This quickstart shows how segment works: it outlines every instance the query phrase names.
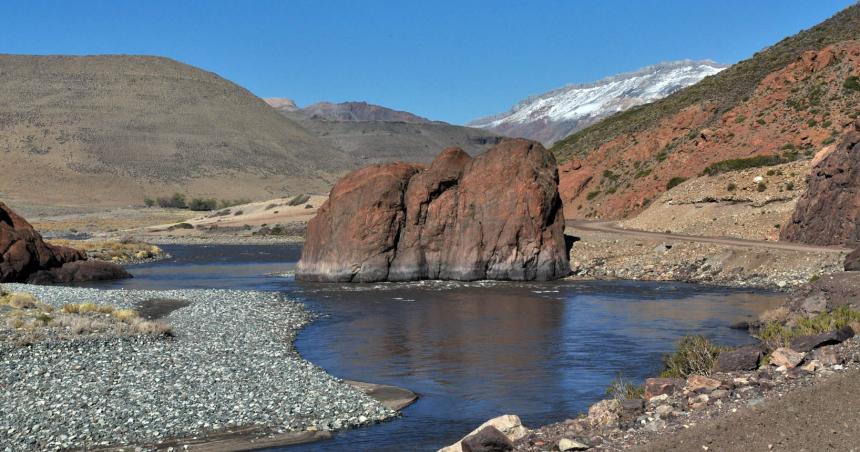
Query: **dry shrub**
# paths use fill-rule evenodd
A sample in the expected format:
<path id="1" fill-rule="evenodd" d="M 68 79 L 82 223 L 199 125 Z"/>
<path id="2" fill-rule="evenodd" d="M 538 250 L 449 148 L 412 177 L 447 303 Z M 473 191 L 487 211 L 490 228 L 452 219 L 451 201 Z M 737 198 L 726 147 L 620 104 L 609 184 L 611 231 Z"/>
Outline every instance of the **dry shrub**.
<path id="1" fill-rule="evenodd" d="M 35 308 L 38 302 L 35 297 L 30 294 L 26 293 L 15 293 L 6 296 L 7 302 L 11 307 L 18 309 L 31 309 Z"/>
<path id="2" fill-rule="evenodd" d="M 133 309 L 117 309 L 112 312 L 113 317 L 120 321 L 128 322 L 139 317 L 138 312 Z"/>
<path id="3" fill-rule="evenodd" d="M 723 348 L 713 344 L 710 340 L 703 336 L 699 335 L 693 335 L 689 336 L 684 336 L 679 342 L 676 352 L 670 355 L 664 357 L 665 369 L 660 376 L 667 377 L 687 378 L 690 375 L 694 374 L 703 375 L 709 375 L 712 371 L 714 365 L 719 354 Z"/>
<path id="4" fill-rule="evenodd" d="M 760 315 L 759 320 L 764 323 L 775 322 L 785 322 L 789 317 L 790 313 L 788 307 L 782 306 L 777 308 L 766 311 Z"/>

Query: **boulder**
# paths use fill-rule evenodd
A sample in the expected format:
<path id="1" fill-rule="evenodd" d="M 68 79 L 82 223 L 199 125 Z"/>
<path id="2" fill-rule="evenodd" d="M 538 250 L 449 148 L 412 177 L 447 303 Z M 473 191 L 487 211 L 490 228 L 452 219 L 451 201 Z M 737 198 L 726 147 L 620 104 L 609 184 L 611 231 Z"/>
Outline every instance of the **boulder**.
<path id="1" fill-rule="evenodd" d="M 844 264 L 844 270 L 853 272 L 860 271 L 860 248 L 857 248 L 846 256 Z"/>
<path id="2" fill-rule="evenodd" d="M 590 447 L 587 445 L 572 439 L 566 438 L 561 438 L 558 443 L 558 449 L 560 452 L 577 451 L 584 451 L 589 449 Z"/>
<path id="3" fill-rule="evenodd" d="M 770 364 L 774 366 L 783 367 L 790 369 L 795 367 L 803 361 L 805 354 L 784 347 L 780 347 L 773 351 L 770 356 Z"/>
<path id="4" fill-rule="evenodd" d="M 537 142 L 509 138 L 475 159 L 458 148 L 445 149 L 429 167 L 400 163 L 370 166 L 349 174 L 335 184 L 328 199 L 308 225 L 306 240 L 296 274 L 297 280 L 338 282 L 400 281 L 432 279 L 463 280 L 551 280 L 566 276 L 570 271 L 561 202 L 558 192 L 558 174 L 554 157 Z"/>
<path id="5" fill-rule="evenodd" d="M 618 424 L 620 418 L 621 406 L 618 400 L 614 399 L 608 399 L 606 400 L 602 400 L 589 407 L 588 414 L 588 419 L 591 425 L 598 426 L 610 426 Z"/>
<path id="6" fill-rule="evenodd" d="M 683 388 L 685 384 L 685 380 L 678 378 L 649 378 L 645 380 L 645 398 L 648 399 L 660 395 L 672 395 L 677 391 Z"/>
<path id="7" fill-rule="evenodd" d="M 96 279 L 113 279 L 130 276 L 121 267 L 114 264 L 87 261 L 84 253 L 70 248 L 51 245 L 45 242 L 33 226 L 0 201 L 0 282 L 23 282 L 40 284 L 49 283 L 66 283 L 88 281 Z"/>
<path id="8" fill-rule="evenodd" d="M 759 347 L 753 346 L 746 346 L 731 350 L 723 351 L 719 354 L 713 371 L 720 372 L 730 372 L 754 370 L 758 368 L 758 364 L 762 356 L 762 351 Z"/>
<path id="9" fill-rule="evenodd" d="M 832 345 L 840 343 L 854 336 L 856 334 L 850 326 L 844 326 L 843 328 L 825 333 L 798 337 L 792 340 L 790 344 L 790 349 L 800 352 L 808 352 L 816 348 L 827 345 Z"/>
<path id="10" fill-rule="evenodd" d="M 494 428 L 505 435 L 511 442 L 515 442 L 528 434 L 528 429 L 522 425 L 520 418 L 515 415 L 503 415 L 487 421 L 471 432 L 462 439 L 456 443 L 441 449 L 437 452 L 461 452 L 464 450 L 462 446 L 462 441 L 467 438 L 478 433 L 485 428 L 490 426 Z"/>
<path id="11" fill-rule="evenodd" d="M 860 205 L 857 201 L 860 196 L 860 132 L 860 119 L 854 123 L 854 130 L 844 135 L 837 147 L 814 166 L 808 178 L 808 188 L 798 201 L 790 221 L 781 231 L 781 240 L 794 241 L 819 245 L 841 245 L 860 242 Z"/>
<path id="12" fill-rule="evenodd" d="M 700 375 L 690 375 L 687 379 L 685 389 L 691 392 L 711 391 L 720 387 L 722 383 L 718 380 Z"/>
<path id="13" fill-rule="evenodd" d="M 814 360 L 819 362 L 822 366 L 831 366 L 841 364 L 843 364 L 845 361 L 836 346 L 824 346 L 813 350 L 812 356 Z"/>
<path id="14" fill-rule="evenodd" d="M 507 452 L 513 450 L 513 443 L 507 436 L 493 426 L 487 426 L 476 433 L 465 438 L 461 441 L 461 445 L 463 452 Z"/>

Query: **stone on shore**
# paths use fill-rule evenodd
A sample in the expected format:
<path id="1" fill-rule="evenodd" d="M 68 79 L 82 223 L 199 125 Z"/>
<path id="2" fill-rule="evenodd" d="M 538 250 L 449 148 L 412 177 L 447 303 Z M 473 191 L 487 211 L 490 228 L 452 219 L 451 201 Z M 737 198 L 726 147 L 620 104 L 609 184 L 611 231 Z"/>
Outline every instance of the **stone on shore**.
<path id="1" fill-rule="evenodd" d="M 648 400 L 656 396 L 663 395 L 673 395 L 678 390 L 682 389 L 685 384 L 685 380 L 678 378 L 649 378 L 645 380 L 645 399 Z"/>
<path id="2" fill-rule="evenodd" d="M 463 452 L 507 452 L 513 450 L 514 447 L 512 441 L 503 433 L 493 426 L 487 426 L 476 433 L 465 438 L 461 441 L 461 445 Z"/>
<path id="3" fill-rule="evenodd" d="M 296 279 L 310 281 L 349 282 L 399 281 L 433 279 L 460 280 L 550 280 L 567 276 L 570 271 L 561 202 L 558 192 L 558 174 L 554 157 L 538 143 L 521 139 L 509 139 L 474 159 L 457 147 L 447 149 L 428 167 L 399 163 L 371 166 L 349 174 L 335 185 L 328 199 L 308 225 L 307 238 L 296 272 Z"/>
<path id="4" fill-rule="evenodd" d="M 0 282 L 26 282 L 40 284 L 65 283 L 124 278 L 131 276 L 117 265 L 113 264 L 87 262 L 85 253 L 70 248 L 51 245 L 45 242 L 32 225 L 0 201 Z"/>
<path id="5" fill-rule="evenodd" d="M 784 366 L 787 370 L 795 367 L 803 361 L 805 355 L 789 348 L 781 347 L 773 351 L 770 356 L 770 365 L 781 367 Z"/>
<path id="6" fill-rule="evenodd" d="M 723 351 L 718 356 L 714 369 L 717 372 L 729 372 L 753 370 L 757 368 L 759 362 L 762 357 L 762 351 L 759 347 L 753 346 L 746 346 L 731 350 Z"/>
<path id="7" fill-rule="evenodd" d="M 503 415 L 487 421 L 471 432 L 462 439 L 456 443 L 441 449 L 437 452 L 463 452 L 462 443 L 464 439 L 476 434 L 487 427 L 493 427 L 505 435 L 511 442 L 515 442 L 528 434 L 529 430 L 523 426 L 519 417 L 515 415 Z"/>
<path id="8" fill-rule="evenodd" d="M 609 426 L 618 424 L 620 418 L 621 406 L 618 400 L 614 399 L 606 399 L 598 402 L 589 407 L 588 414 L 588 419 L 591 425 L 602 426 Z"/>
<path id="9" fill-rule="evenodd" d="M 832 345 L 840 343 L 854 336 L 856 334 L 850 326 L 845 326 L 842 328 L 829 332 L 798 337 L 792 340 L 790 344 L 790 349 L 800 352 L 808 352 L 816 348 L 827 345 Z"/>
<path id="10" fill-rule="evenodd" d="M 690 392 L 711 391 L 720 387 L 722 383 L 718 380 L 700 375 L 690 375 L 687 379 L 685 389 Z"/>
<path id="11" fill-rule="evenodd" d="M 575 451 L 584 451 L 589 449 L 589 446 L 574 440 L 566 438 L 562 438 L 558 443 L 558 449 L 560 452 Z"/>

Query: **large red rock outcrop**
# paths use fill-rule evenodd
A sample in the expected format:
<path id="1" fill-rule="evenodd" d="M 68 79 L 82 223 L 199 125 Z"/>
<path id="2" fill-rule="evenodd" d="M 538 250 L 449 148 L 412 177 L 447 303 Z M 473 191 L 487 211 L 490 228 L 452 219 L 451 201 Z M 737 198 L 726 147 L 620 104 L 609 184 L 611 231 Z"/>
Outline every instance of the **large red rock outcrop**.
<path id="1" fill-rule="evenodd" d="M 860 245 L 860 119 L 854 123 L 854 130 L 844 135 L 838 146 L 815 165 L 808 179 L 808 191 L 799 199 L 791 220 L 781 233 L 781 239 L 819 245 Z"/>
<path id="2" fill-rule="evenodd" d="M 458 148 L 448 148 L 427 168 L 401 163 L 370 166 L 349 174 L 335 185 L 328 200 L 309 224 L 306 243 L 295 275 L 299 280 L 345 282 L 401 281 L 431 279 L 472 280 L 485 279 L 508 280 L 552 280 L 569 274 L 568 253 L 563 233 L 564 222 L 558 190 L 558 175 L 554 157 L 537 142 L 518 139 L 504 141 L 486 153 L 474 159 Z"/>
<path id="3" fill-rule="evenodd" d="M 25 220 L 0 201 L 0 282 L 24 282 L 39 283 L 62 282 L 76 282 L 131 277 L 119 265 L 86 261 L 86 254 L 70 248 L 54 246 L 44 242 L 40 234 Z"/>

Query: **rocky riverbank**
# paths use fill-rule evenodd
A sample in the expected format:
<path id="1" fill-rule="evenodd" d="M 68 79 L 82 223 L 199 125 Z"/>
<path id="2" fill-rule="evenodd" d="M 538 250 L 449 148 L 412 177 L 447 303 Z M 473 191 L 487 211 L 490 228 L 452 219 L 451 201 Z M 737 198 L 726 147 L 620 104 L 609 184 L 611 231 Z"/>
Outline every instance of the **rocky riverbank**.
<path id="1" fill-rule="evenodd" d="M 160 318 L 171 326 L 171 336 L 121 335 L 99 331 L 70 338 L 50 336 L 26 346 L 10 341 L 0 343 L 0 422 L 0 442 L 13 450 L 35 449 L 48 450 L 158 444 L 184 438 L 200 438 L 232 428 L 264 427 L 272 433 L 340 430 L 374 423 L 396 416 L 396 412 L 301 358 L 292 346 L 295 335 L 311 318 L 303 306 L 273 293 L 205 290 L 137 291 L 84 289 L 6 284 L 8 291 L 32 293 L 39 302 L 60 309 L 66 304 L 85 302 L 122 309 L 136 309 L 143 315 Z"/>
<path id="2" fill-rule="evenodd" d="M 826 443 L 836 450 L 847 450 L 856 445 L 856 434 L 860 433 L 853 411 L 860 398 L 855 389 L 860 369 L 860 340 L 853 332 L 860 329 L 860 302 L 856 296 L 860 273 L 841 273 L 826 276 L 797 290 L 786 306 L 763 315 L 760 321 L 751 326 L 751 333 L 761 340 L 758 344 L 732 349 L 720 347 L 701 337 L 688 337 L 680 343 L 678 351 L 666 358 L 666 369 L 661 377 L 649 378 L 641 387 L 619 378 L 611 383 L 608 392 L 612 397 L 593 404 L 587 412 L 562 422 L 530 430 L 522 426 L 516 416 L 501 417 L 488 422 L 448 450 L 519 450 L 526 451 L 625 450 L 748 450 L 752 443 L 761 447 L 752 449 L 807 450 Z"/>

